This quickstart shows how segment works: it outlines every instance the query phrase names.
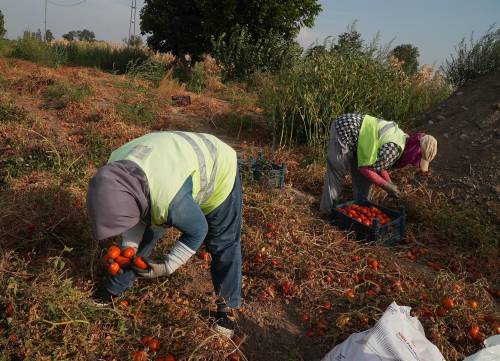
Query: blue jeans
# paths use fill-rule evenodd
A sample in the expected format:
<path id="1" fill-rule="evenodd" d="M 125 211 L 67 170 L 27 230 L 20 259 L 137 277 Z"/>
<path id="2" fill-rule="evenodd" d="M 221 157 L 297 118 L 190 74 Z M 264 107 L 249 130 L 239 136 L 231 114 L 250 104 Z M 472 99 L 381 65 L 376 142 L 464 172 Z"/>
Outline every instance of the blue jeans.
<path id="1" fill-rule="evenodd" d="M 213 286 L 218 297 L 218 307 L 222 310 L 224 304 L 234 309 L 240 307 L 241 303 L 242 276 L 241 269 L 242 264 L 241 253 L 241 214 L 242 202 L 241 195 L 242 191 L 240 177 L 238 172 L 231 193 L 222 204 L 206 216 L 209 229 L 204 241 L 207 251 L 212 255 L 211 273 Z M 116 296 L 132 286 L 137 276 L 132 269 L 126 270 L 121 274 L 108 278 L 105 283 L 106 290 Z M 148 226 L 136 254 L 148 258 L 160 237 Z"/>

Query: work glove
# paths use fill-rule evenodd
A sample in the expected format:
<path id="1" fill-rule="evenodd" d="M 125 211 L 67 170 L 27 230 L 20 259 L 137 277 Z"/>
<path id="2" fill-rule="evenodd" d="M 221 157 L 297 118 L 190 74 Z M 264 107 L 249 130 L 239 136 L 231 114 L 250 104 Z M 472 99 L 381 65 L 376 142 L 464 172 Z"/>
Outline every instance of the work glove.
<path id="1" fill-rule="evenodd" d="M 386 182 L 380 187 L 383 189 L 388 193 L 388 195 L 394 198 L 398 199 L 401 197 L 401 193 L 396 185 L 392 183 L 388 182 Z"/>
<path id="2" fill-rule="evenodd" d="M 160 277 L 167 275 L 167 264 L 163 261 L 154 261 L 148 258 L 142 258 L 148 264 L 149 268 L 144 270 L 139 268 L 133 264 L 132 268 L 138 277 L 150 279 Z"/>

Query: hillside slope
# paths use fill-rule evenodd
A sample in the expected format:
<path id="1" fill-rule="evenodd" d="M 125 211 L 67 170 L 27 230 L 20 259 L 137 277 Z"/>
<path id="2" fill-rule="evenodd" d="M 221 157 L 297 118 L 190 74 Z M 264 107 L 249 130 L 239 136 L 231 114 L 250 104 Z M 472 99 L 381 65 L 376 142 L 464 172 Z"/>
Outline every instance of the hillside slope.
<path id="1" fill-rule="evenodd" d="M 492 208 L 498 207 L 500 195 L 500 71 L 470 82 L 458 90 L 447 100 L 420 115 L 419 122 L 426 123 L 421 129 L 435 136 L 438 140 L 438 154 L 432 165 L 432 170 L 443 178 L 439 185 L 442 190 L 447 190 L 450 196 L 457 204 L 463 201 L 472 200 L 479 203 L 485 203 Z"/>

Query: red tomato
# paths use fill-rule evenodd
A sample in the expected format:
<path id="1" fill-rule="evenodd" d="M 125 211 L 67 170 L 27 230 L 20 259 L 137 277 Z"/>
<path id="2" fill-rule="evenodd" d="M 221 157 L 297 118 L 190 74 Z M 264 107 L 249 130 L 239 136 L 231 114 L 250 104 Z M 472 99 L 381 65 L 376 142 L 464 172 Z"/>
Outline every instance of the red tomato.
<path id="1" fill-rule="evenodd" d="M 135 254 L 135 249 L 131 247 L 128 247 L 121 251 L 121 256 L 127 258 L 132 258 Z"/>
<path id="2" fill-rule="evenodd" d="M 201 252 L 200 250 L 199 256 L 198 254 L 199 259 L 206 261 L 209 261 L 210 257 L 209 253 L 207 251 L 203 250 Z"/>
<path id="3" fill-rule="evenodd" d="M 355 298 L 355 291 L 351 289 L 349 289 L 346 293 L 346 297 L 351 300 L 354 300 Z"/>
<path id="4" fill-rule="evenodd" d="M 330 302 L 325 302 L 324 304 L 323 302 L 322 308 L 324 308 L 326 310 L 331 310 L 332 308 L 332 306 Z"/>
<path id="5" fill-rule="evenodd" d="M 131 263 L 131 259 L 123 256 L 119 256 L 115 258 L 115 262 L 118 263 L 118 264 L 121 268 L 125 269 L 129 267 Z"/>
<path id="6" fill-rule="evenodd" d="M 309 314 L 305 313 L 301 316 L 302 321 L 309 321 L 310 319 L 310 318 Z"/>
<path id="7" fill-rule="evenodd" d="M 147 355 L 145 351 L 136 351 L 134 355 L 134 361 L 146 361 L 147 359 Z"/>
<path id="8" fill-rule="evenodd" d="M 152 338 L 151 336 L 143 336 L 141 340 L 141 343 L 146 346 Z"/>
<path id="9" fill-rule="evenodd" d="M 469 330 L 469 336 L 473 339 L 478 340 L 482 338 L 480 334 L 480 330 L 479 326 L 475 325 L 473 326 L 471 326 Z"/>
<path id="10" fill-rule="evenodd" d="M 313 330 L 311 329 L 310 328 L 307 332 L 307 336 L 309 337 L 313 337 L 315 334 Z"/>
<path id="11" fill-rule="evenodd" d="M 478 305 L 477 301 L 473 300 L 470 300 L 467 302 L 470 308 L 474 310 L 477 309 Z"/>
<path id="12" fill-rule="evenodd" d="M 121 251 L 119 247 L 113 245 L 108 249 L 107 254 L 108 258 L 113 259 L 114 259 L 120 255 Z"/>
<path id="13" fill-rule="evenodd" d="M 453 308 L 455 306 L 454 301 L 454 300 L 448 297 L 447 297 L 443 299 L 442 302 L 443 307 L 449 310 Z"/>
<path id="14" fill-rule="evenodd" d="M 114 262 L 108 266 L 108 272 L 113 276 L 114 276 L 119 273 L 121 269 L 118 263 Z"/>
<path id="15" fill-rule="evenodd" d="M 149 340 L 148 345 L 149 349 L 151 349 L 153 351 L 158 351 L 160 349 L 161 345 L 158 339 L 154 338 L 153 338 Z"/>
<path id="16" fill-rule="evenodd" d="M 145 262 L 141 256 L 139 256 L 134 259 L 134 265 L 139 268 L 144 270 L 149 268 L 149 265 Z"/>
<path id="17" fill-rule="evenodd" d="M 369 267 L 373 269 L 374 270 L 378 270 L 379 266 L 379 262 L 376 260 L 372 259 L 368 261 Z"/>

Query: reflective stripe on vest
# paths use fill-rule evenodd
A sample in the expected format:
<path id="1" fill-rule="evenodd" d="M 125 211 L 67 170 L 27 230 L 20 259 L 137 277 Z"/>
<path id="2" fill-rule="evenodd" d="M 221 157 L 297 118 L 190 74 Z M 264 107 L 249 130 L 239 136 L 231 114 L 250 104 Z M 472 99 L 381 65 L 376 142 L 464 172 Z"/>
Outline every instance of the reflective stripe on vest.
<path id="1" fill-rule="evenodd" d="M 216 177 L 217 173 L 218 155 L 216 147 L 204 134 L 198 133 L 193 133 L 197 136 L 202 139 L 202 140 L 209 150 L 213 161 L 213 166 L 211 175 L 208 184 L 205 195 L 200 203 L 204 204 L 208 200 L 213 193 L 215 189 L 215 185 Z"/>
<path id="2" fill-rule="evenodd" d="M 378 135 L 379 133 L 379 138 L 380 140 L 383 136 L 385 134 L 390 130 L 393 128 L 395 128 L 396 124 L 395 122 L 391 121 L 380 129 Z M 381 121 L 379 118 L 378 120 L 379 124 Z"/>
<path id="3" fill-rule="evenodd" d="M 210 179 L 207 183 L 207 168 L 204 156 L 202 151 L 196 142 L 187 134 L 183 132 L 175 131 L 172 133 L 174 133 L 185 139 L 193 149 L 197 157 L 200 173 L 200 190 L 197 195 L 195 201 L 201 205 L 205 204 L 213 193 L 215 188 L 215 182 L 217 170 L 217 150 L 215 145 L 207 138 L 203 134 L 197 133 L 192 133 L 197 136 L 203 141 L 207 148 L 213 161 L 213 166 Z"/>

